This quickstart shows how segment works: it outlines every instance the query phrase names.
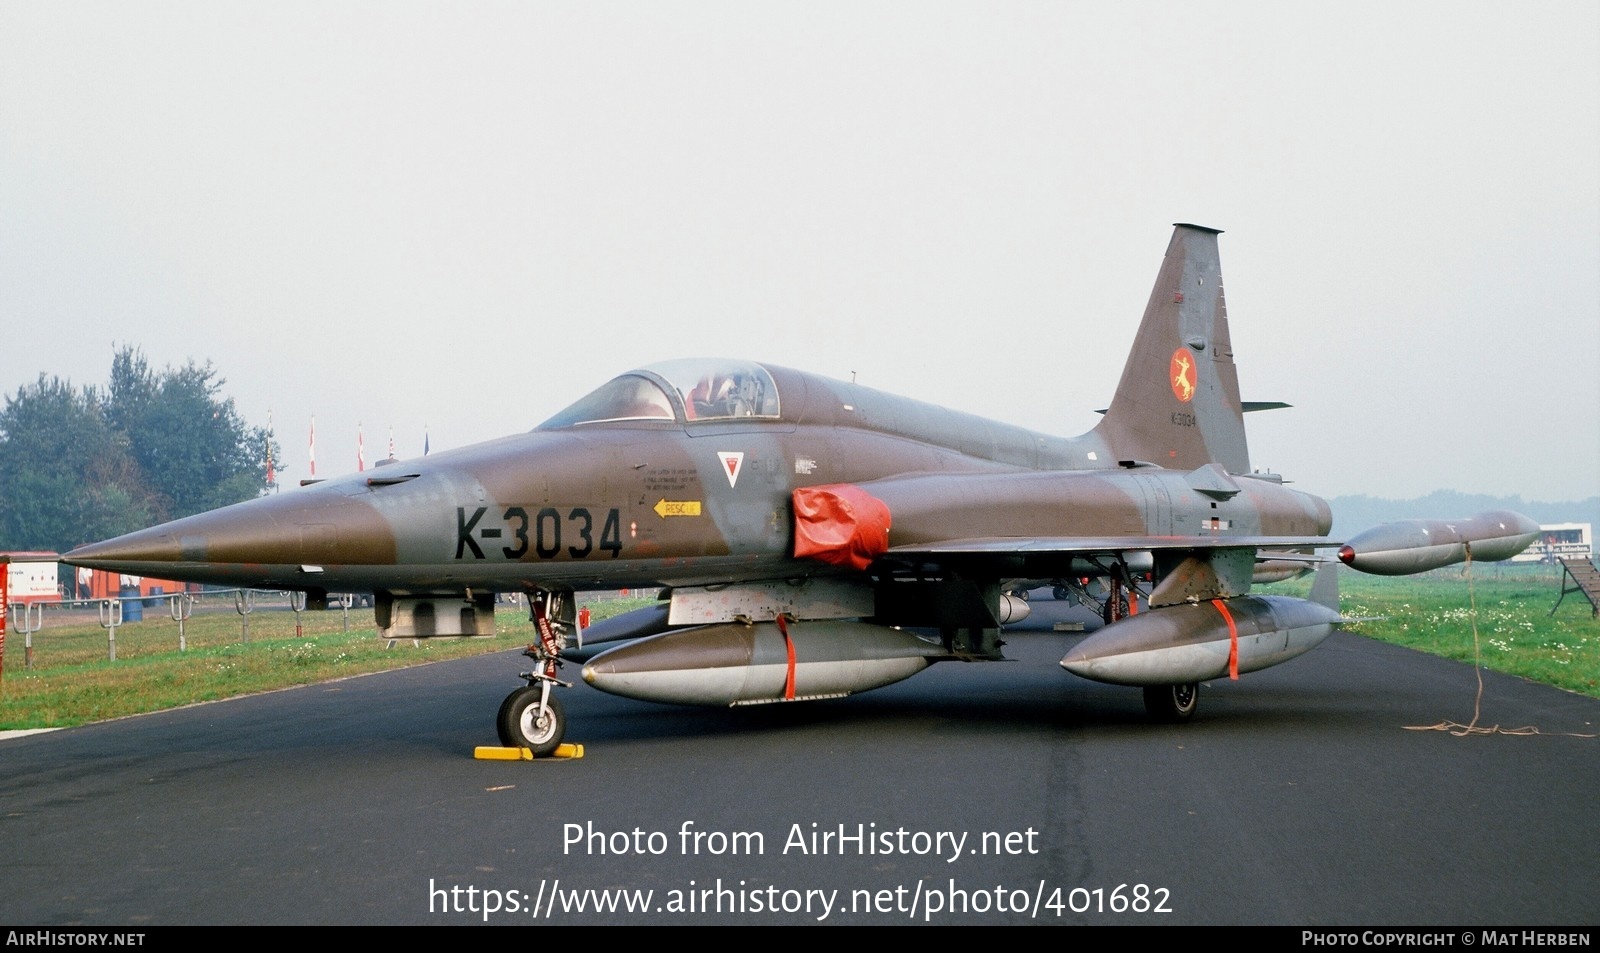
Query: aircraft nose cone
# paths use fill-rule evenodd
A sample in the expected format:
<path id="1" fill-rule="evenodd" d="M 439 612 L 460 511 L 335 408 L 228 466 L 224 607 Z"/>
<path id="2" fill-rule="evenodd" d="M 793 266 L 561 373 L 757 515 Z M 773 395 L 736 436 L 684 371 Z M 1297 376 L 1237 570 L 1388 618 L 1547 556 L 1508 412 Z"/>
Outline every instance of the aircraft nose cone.
<path id="1" fill-rule="evenodd" d="M 394 534 L 373 506 L 337 492 L 320 493 L 304 492 L 253 500 L 77 548 L 62 557 L 67 563 L 108 571 L 187 581 L 262 584 L 263 578 L 292 587 L 302 566 L 393 564 L 396 550 Z"/>
<path id="2" fill-rule="evenodd" d="M 74 549 L 63 558 L 70 563 L 109 570 L 152 575 L 179 565 L 230 562 L 272 563 L 290 555 L 285 549 L 281 520 L 273 510 L 283 508 L 264 506 L 270 500 L 259 500 L 181 519 Z"/>
<path id="3" fill-rule="evenodd" d="M 109 568 L 109 564 L 132 562 L 173 562 L 180 558 L 182 545 L 166 531 L 165 525 L 128 534 L 105 541 L 79 546 L 64 555 L 63 560 L 69 563 L 94 568 Z"/>

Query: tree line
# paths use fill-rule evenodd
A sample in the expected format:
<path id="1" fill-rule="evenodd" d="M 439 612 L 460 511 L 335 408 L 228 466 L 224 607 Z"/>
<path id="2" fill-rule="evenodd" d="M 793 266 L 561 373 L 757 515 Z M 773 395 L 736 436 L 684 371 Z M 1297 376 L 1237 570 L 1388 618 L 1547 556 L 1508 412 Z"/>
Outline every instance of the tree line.
<path id="1" fill-rule="evenodd" d="M 0 550 L 43 550 L 65 552 L 73 547 L 260 495 L 267 489 L 266 462 L 271 436 L 265 428 L 249 426 L 221 390 L 225 382 L 209 362 L 153 370 L 140 349 L 124 346 L 114 354 L 108 385 L 76 387 L 58 377 L 44 375 L 7 397 L 0 415 Z"/>

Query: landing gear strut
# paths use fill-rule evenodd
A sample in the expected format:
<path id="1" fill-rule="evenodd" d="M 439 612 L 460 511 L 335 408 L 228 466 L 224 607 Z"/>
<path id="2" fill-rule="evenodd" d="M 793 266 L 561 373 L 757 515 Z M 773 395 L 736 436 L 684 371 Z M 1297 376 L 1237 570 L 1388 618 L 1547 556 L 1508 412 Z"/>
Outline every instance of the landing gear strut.
<path id="1" fill-rule="evenodd" d="M 1102 619 L 1107 624 L 1135 615 L 1140 611 L 1139 600 L 1141 594 L 1133 573 L 1123 558 L 1119 555 L 1114 566 L 1108 567 L 1107 584 L 1108 595 L 1102 608 Z"/>
<path id="2" fill-rule="evenodd" d="M 565 646 L 564 630 L 569 627 L 564 616 L 572 613 L 571 601 L 552 591 L 540 589 L 529 593 L 530 614 L 539 640 L 527 647 L 523 654 L 535 662 L 535 670 L 519 674 L 528 684 L 508 695 L 499 709 L 495 725 L 501 742 L 504 746 L 529 748 L 536 757 L 551 755 L 561 743 L 565 728 L 565 717 L 559 701 L 552 696 L 552 686 L 571 687 L 571 683 L 556 678 L 557 669 L 562 665 L 561 651 Z"/>

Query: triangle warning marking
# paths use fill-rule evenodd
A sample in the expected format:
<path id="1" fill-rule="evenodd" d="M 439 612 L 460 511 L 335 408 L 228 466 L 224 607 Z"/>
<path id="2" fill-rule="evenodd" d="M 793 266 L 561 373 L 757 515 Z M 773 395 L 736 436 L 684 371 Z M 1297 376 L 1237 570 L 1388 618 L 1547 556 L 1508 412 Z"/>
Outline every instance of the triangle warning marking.
<path id="1" fill-rule="evenodd" d="M 744 452 L 735 452 L 719 451 L 717 455 L 722 464 L 724 472 L 728 479 L 731 488 L 736 487 L 737 480 L 742 467 Z"/>

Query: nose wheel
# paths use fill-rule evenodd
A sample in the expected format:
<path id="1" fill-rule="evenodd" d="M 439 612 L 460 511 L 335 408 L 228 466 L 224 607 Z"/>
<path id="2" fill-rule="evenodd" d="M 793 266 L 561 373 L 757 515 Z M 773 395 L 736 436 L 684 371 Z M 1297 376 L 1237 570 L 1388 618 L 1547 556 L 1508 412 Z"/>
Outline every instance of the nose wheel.
<path id="1" fill-rule="evenodd" d="M 522 747 L 530 749 L 536 758 L 551 755 L 560 744 L 565 731 L 565 716 L 558 699 L 550 695 L 548 683 L 523 687 L 509 694 L 501 705 L 497 718 L 497 728 L 500 740 L 507 747 Z"/>

